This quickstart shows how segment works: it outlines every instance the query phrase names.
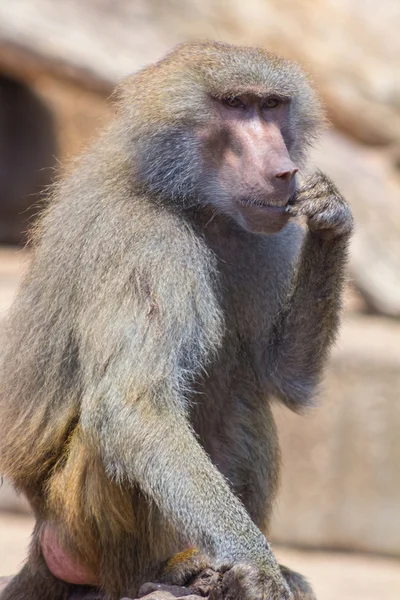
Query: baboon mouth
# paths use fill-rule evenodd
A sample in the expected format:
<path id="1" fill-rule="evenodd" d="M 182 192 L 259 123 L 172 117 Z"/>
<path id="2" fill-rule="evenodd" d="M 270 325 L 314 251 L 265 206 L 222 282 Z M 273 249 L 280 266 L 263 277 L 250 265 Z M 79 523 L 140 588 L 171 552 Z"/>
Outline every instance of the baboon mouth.
<path id="1" fill-rule="evenodd" d="M 284 212 L 289 202 L 285 200 L 285 203 L 273 204 L 261 202 L 256 200 L 248 199 L 241 199 L 237 202 L 242 206 L 248 208 L 257 208 L 267 210 L 271 210 L 274 212 Z"/>
<path id="2" fill-rule="evenodd" d="M 287 211 L 287 203 L 279 205 L 245 199 L 241 199 L 237 201 L 237 205 L 241 220 L 247 230 L 254 233 L 278 233 L 286 224 L 291 216 Z"/>
<path id="3" fill-rule="evenodd" d="M 271 210 L 274 212 L 284 212 L 287 208 L 287 207 L 295 202 L 296 194 L 294 191 L 290 196 L 282 198 L 277 198 L 270 202 L 267 202 L 252 198 L 241 198 L 237 200 L 238 204 L 246 208 L 258 208 L 267 210 Z"/>

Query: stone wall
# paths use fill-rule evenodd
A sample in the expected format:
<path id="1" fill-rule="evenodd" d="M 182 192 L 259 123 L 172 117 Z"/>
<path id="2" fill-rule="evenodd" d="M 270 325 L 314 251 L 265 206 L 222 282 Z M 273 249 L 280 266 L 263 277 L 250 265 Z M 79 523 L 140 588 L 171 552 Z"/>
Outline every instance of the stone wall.
<path id="1" fill-rule="evenodd" d="M 273 538 L 282 543 L 301 546 L 358 550 L 400 555 L 400 405 L 399 401 L 400 379 L 400 323 L 374 316 L 347 314 L 340 341 L 331 358 L 317 407 L 308 415 L 298 416 L 281 407 L 275 409 L 282 443 L 283 463 L 282 488 L 277 503 L 272 530 Z"/>

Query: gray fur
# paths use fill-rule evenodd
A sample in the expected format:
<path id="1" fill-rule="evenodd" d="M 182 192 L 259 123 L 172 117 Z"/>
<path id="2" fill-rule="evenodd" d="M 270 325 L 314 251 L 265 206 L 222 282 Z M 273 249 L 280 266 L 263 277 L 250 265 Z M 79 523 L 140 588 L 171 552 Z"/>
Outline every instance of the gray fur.
<path id="1" fill-rule="evenodd" d="M 242 597 L 282 600 L 292 597 L 264 535 L 278 483 L 279 451 L 270 405 L 275 395 L 296 411 L 309 403 L 314 394 L 328 350 L 337 329 L 349 228 L 339 232 L 337 214 L 344 202 L 321 174 L 330 203 L 329 219 L 321 209 L 320 197 L 306 190 L 306 217 L 323 214 L 314 231 L 306 232 L 294 220 L 279 233 L 268 236 L 250 234 L 211 204 L 203 172 L 198 139 L 192 133 L 198 103 L 198 124 L 204 124 L 204 88 L 211 85 L 215 94 L 228 85 L 278 86 L 294 95 L 293 154 L 302 158 L 308 141 L 315 136 L 320 118 L 316 99 L 298 67 L 257 50 L 196 44 L 181 47 L 156 66 L 140 73 L 119 90 L 116 120 L 57 188 L 36 232 L 32 264 L 9 316 L 6 353 L 2 368 L 0 412 L 4 432 L 0 441 L 0 469 L 29 497 L 40 523 L 57 522 L 62 540 L 79 558 L 99 563 L 102 588 L 112 600 L 135 593 L 144 581 L 155 577 L 163 561 L 187 545 L 196 545 L 217 569 L 233 566 L 243 575 Z M 2 600 L 63 600 L 67 589 L 53 580 L 42 561 L 37 533 L 28 566 L 3 594 Z M 25 593 L 23 581 L 42 577 L 39 596 Z M 332 239 L 324 239 L 316 233 L 327 225 L 333 232 Z M 150 107 L 153 96 L 162 100 L 155 113 Z M 182 98 L 183 70 L 189 81 Z M 173 80 L 177 97 L 170 99 Z"/>

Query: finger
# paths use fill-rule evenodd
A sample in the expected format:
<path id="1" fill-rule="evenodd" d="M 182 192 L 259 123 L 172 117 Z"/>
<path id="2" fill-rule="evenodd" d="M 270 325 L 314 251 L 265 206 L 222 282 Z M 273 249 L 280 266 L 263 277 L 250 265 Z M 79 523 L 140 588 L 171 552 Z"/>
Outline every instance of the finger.
<path id="1" fill-rule="evenodd" d="M 285 208 L 285 212 L 291 215 L 292 216 L 297 216 L 299 208 L 298 205 L 290 204 L 288 204 Z"/>
<path id="2" fill-rule="evenodd" d="M 289 214 L 294 217 L 305 216 L 310 219 L 318 213 L 320 209 L 313 201 L 306 200 L 300 201 L 295 204 L 286 206 L 285 211 Z"/>

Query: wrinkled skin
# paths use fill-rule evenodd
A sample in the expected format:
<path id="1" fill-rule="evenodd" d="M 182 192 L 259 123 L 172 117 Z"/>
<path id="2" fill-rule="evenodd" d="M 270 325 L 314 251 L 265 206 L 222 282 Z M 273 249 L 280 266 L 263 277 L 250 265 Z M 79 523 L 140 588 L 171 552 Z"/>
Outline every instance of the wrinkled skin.
<path id="1" fill-rule="evenodd" d="M 50 571 L 58 578 L 69 583 L 80 585 L 96 585 L 98 581 L 97 575 L 88 567 L 72 558 L 59 542 L 57 538 L 57 531 L 50 525 L 46 525 L 42 532 L 40 540 L 43 554 L 47 565 Z"/>

